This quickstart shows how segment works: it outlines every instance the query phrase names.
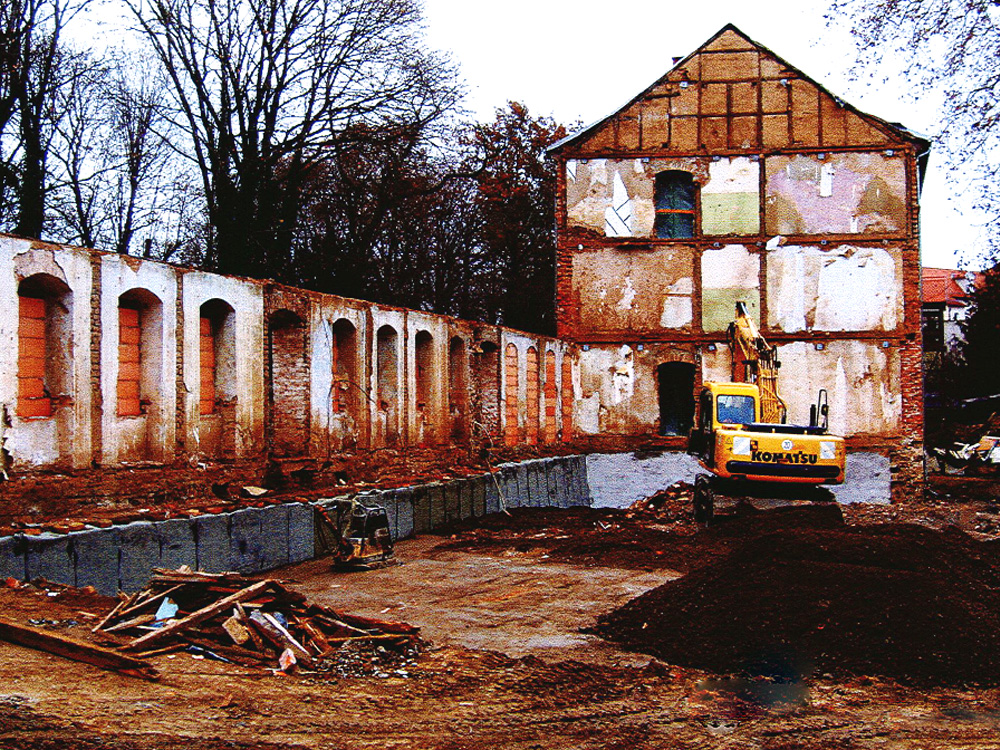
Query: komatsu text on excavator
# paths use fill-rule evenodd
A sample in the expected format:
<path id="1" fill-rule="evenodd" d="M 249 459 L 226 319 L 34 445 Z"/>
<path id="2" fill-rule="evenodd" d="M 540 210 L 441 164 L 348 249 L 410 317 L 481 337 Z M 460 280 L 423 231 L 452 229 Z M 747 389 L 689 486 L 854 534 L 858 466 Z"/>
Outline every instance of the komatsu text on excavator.
<path id="1" fill-rule="evenodd" d="M 787 425 L 787 408 L 777 392 L 778 368 L 777 347 L 770 346 L 756 328 L 743 302 L 736 304 L 736 319 L 729 325 L 728 336 L 732 360 L 732 382 L 705 382 L 699 397 L 697 423 L 691 434 L 690 450 L 712 475 L 699 475 L 695 481 L 694 516 L 700 522 L 708 522 L 714 514 L 716 496 L 798 496 L 802 499 L 833 499 L 818 485 L 843 483 L 845 471 L 845 448 L 843 438 L 828 434 L 828 407 L 826 390 L 820 390 L 817 403 L 810 408 L 810 425 Z"/>

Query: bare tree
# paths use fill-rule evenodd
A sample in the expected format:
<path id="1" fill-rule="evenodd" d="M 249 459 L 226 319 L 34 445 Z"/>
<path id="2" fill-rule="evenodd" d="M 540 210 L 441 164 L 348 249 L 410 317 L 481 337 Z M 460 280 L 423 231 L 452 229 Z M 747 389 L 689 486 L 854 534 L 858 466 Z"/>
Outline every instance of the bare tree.
<path id="1" fill-rule="evenodd" d="M 173 125 L 187 137 L 176 145 L 180 154 L 193 160 L 199 172 L 213 234 L 206 262 L 218 271 L 259 276 L 277 275 L 285 264 L 302 208 L 304 181 L 321 165 L 336 158 L 336 147 L 360 131 L 351 126 L 406 122 L 422 129 L 455 107 L 459 94 L 450 64 L 426 51 L 421 44 L 418 5 L 411 0 L 125 0 L 169 77 Z"/>
<path id="2" fill-rule="evenodd" d="M 903 66 L 903 73 L 918 91 L 944 90 L 945 100 L 935 146 L 946 156 L 956 178 L 969 183 L 978 207 L 991 216 L 990 229 L 994 238 L 1000 239 L 1000 198 L 995 188 L 1000 176 L 1000 67 L 1000 2 L 996 0 L 834 0 L 826 16 L 830 24 L 848 20 L 859 47 L 858 65 L 870 70 L 889 59 Z"/>
<path id="3" fill-rule="evenodd" d="M 63 114 L 56 101 L 78 72 L 77 67 L 67 64 L 67 58 L 73 55 L 62 44 L 61 37 L 66 28 L 91 0 L 8 0 L 0 5 L 0 58 L 4 67 L 0 77 L 0 158 L 4 190 L 0 204 L 0 221 L 13 227 L 16 232 L 31 236 L 41 236 L 45 222 L 49 183 L 47 165 L 50 142 L 55 124 Z"/>

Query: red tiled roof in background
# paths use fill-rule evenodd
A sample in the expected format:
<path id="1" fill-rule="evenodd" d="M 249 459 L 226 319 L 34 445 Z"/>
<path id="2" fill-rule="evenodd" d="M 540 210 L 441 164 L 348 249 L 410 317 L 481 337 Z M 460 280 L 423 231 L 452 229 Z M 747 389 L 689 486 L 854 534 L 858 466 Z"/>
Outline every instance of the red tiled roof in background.
<path id="1" fill-rule="evenodd" d="M 979 287 L 983 280 L 983 274 L 979 272 L 970 272 L 953 269 L 946 269 L 922 267 L 922 302 L 927 303 L 944 303 L 949 307 L 965 307 L 968 303 L 969 295 L 958 282 L 966 280 L 971 273 L 973 287 Z"/>

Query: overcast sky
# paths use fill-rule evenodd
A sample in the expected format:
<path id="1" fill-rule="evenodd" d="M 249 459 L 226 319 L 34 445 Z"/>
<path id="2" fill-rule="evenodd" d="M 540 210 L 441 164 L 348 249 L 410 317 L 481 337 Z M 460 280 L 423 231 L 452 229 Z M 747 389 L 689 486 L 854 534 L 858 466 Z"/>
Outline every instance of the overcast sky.
<path id="1" fill-rule="evenodd" d="M 926 94 L 916 101 L 907 96 L 907 82 L 891 71 L 865 71 L 860 81 L 849 80 L 856 53 L 847 29 L 828 27 L 823 18 L 826 2 L 761 0 L 714 0 L 710 3 L 669 0 L 635 0 L 597 3 L 590 0 L 506 0 L 502 3 L 479 3 L 466 0 L 424 0 L 429 45 L 449 53 L 460 66 L 470 92 L 467 104 L 479 119 L 492 119 L 493 110 L 509 100 L 521 101 L 536 115 L 551 115 L 562 123 L 592 122 L 612 113 L 672 67 L 672 56 L 686 56 L 729 22 L 861 110 L 926 134 L 934 133 L 940 98 Z M 930 172 L 922 194 L 922 247 L 924 265 L 957 268 L 961 250 L 974 248 L 980 230 L 959 212 L 961 186 L 949 185 L 941 160 L 932 154 Z"/>

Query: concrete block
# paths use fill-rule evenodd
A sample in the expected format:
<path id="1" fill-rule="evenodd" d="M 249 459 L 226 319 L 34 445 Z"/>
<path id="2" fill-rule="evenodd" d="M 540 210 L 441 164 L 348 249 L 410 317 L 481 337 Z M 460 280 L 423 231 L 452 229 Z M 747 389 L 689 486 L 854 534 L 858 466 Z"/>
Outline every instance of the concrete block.
<path id="1" fill-rule="evenodd" d="M 514 465 L 514 470 L 516 477 L 516 492 L 514 495 L 513 507 L 530 507 L 530 491 L 528 466 L 527 462 L 522 462 Z"/>
<path id="2" fill-rule="evenodd" d="M 22 581 L 26 579 L 26 561 L 25 556 L 26 546 L 23 535 L 16 535 L 0 537 L 0 580 L 12 577 Z"/>
<path id="3" fill-rule="evenodd" d="M 104 529 L 93 529 L 73 534 L 73 548 L 75 557 L 76 585 L 80 587 L 91 585 L 100 593 L 106 595 L 115 595 L 119 590 L 120 579 L 119 572 L 119 559 L 120 537 L 118 528 L 111 527 Z"/>
<path id="4" fill-rule="evenodd" d="M 246 508 L 229 514 L 229 569 L 244 573 L 250 573 L 262 570 L 263 553 L 261 539 L 261 510 L 254 508 Z"/>
<path id="5" fill-rule="evenodd" d="M 497 469 L 497 479 L 502 496 L 501 500 L 503 507 L 510 510 L 520 506 L 520 500 L 521 496 L 518 481 L 519 473 L 517 464 L 501 464 Z"/>
<path id="6" fill-rule="evenodd" d="M 485 514 L 490 514 L 500 512 L 500 497 L 497 482 L 500 477 L 495 473 L 487 476 L 484 484 L 485 508 Z"/>
<path id="7" fill-rule="evenodd" d="M 559 497 L 559 489 L 562 477 L 561 465 L 559 464 L 558 459 L 551 459 L 546 461 L 543 467 L 546 481 L 547 495 L 546 506 L 555 508 L 562 507 Z"/>
<path id="8" fill-rule="evenodd" d="M 414 499 L 416 492 L 413 488 L 402 488 L 396 491 L 396 524 L 394 540 L 402 539 L 411 536 L 414 532 Z"/>
<path id="9" fill-rule="evenodd" d="M 119 586 L 122 591 L 133 592 L 144 588 L 153 574 L 153 569 L 160 566 L 160 540 L 155 526 L 152 522 L 140 521 L 118 527 L 119 549 Z"/>
<path id="10" fill-rule="evenodd" d="M 260 526 L 258 570 L 268 570 L 288 564 L 289 511 L 285 504 L 266 506 L 259 510 Z"/>
<path id="11" fill-rule="evenodd" d="M 472 515 L 475 517 L 481 517 L 486 514 L 485 505 L 485 491 L 487 482 L 493 483 L 488 474 L 479 476 L 473 477 L 467 480 L 471 497 Z"/>
<path id="12" fill-rule="evenodd" d="M 53 582 L 71 585 L 75 585 L 75 564 L 72 541 L 69 535 L 45 532 L 37 536 L 26 537 L 26 579 L 31 580 L 40 577 Z"/>
<path id="13" fill-rule="evenodd" d="M 195 522 L 197 549 L 198 570 L 206 572 L 224 572 L 232 570 L 230 562 L 229 514 L 197 516 Z"/>
<path id="14" fill-rule="evenodd" d="M 188 518 L 176 518 L 159 522 L 155 524 L 159 536 L 160 552 L 160 567 L 171 569 L 176 569 L 182 565 L 187 565 L 193 569 L 197 569 L 197 546 L 195 536 L 195 522 Z"/>
<path id="15" fill-rule="evenodd" d="M 548 500 L 548 492 L 545 465 L 546 459 L 541 459 L 528 462 L 527 472 L 528 476 L 529 494 L 529 503 L 531 507 L 546 507 Z"/>
<path id="16" fill-rule="evenodd" d="M 465 478 L 466 479 L 457 480 L 454 484 L 458 485 L 460 501 L 459 519 L 463 520 L 473 517 L 474 513 L 473 508 L 473 483 L 471 479 Z"/>
<path id="17" fill-rule="evenodd" d="M 430 530 L 431 526 L 431 505 L 432 507 L 430 485 L 422 485 L 413 489 L 413 493 L 411 497 L 413 509 L 413 533 L 424 533 Z"/>
<path id="18" fill-rule="evenodd" d="M 572 465 L 577 487 L 577 493 L 572 503 L 574 505 L 580 505 L 589 506 L 593 505 L 593 501 L 590 489 L 586 456 L 582 455 L 572 457 L 573 461 Z"/>
<path id="19" fill-rule="evenodd" d="M 288 513 L 288 546 L 287 555 L 289 563 L 296 563 L 311 559 L 315 556 L 315 509 L 310 503 L 291 503 L 287 505 Z"/>
<path id="20" fill-rule="evenodd" d="M 445 485 L 435 482 L 427 485 L 430 506 L 429 511 L 429 529 L 434 529 L 444 525 L 447 517 L 446 508 Z"/>
<path id="21" fill-rule="evenodd" d="M 444 484 L 444 496 L 445 512 L 444 523 L 451 523 L 461 519 L 461 508 L 462 482 L 454 480 Z"/>

